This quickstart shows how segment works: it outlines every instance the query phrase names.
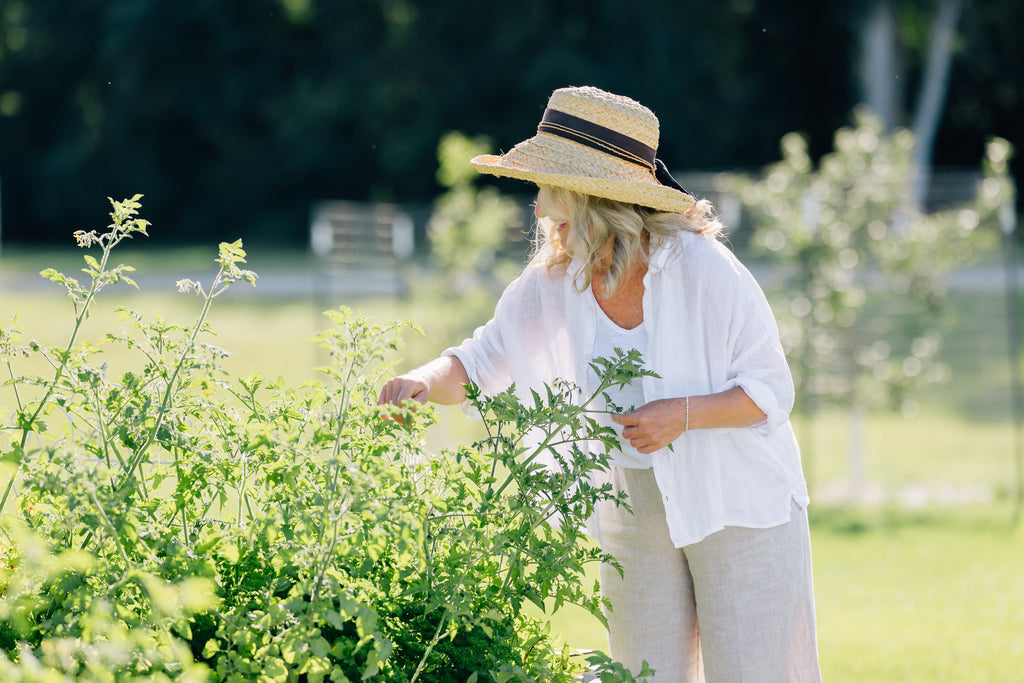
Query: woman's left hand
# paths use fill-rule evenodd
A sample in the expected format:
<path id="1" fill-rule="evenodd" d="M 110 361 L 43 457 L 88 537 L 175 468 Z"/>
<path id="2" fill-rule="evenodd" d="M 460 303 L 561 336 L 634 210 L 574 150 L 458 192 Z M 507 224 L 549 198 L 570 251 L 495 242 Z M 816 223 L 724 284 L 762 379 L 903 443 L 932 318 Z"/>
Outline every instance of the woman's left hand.
<path id="1" fill-rule="evenodd" d="M 641 453 L 648 454 L 665 447 L 684 433 L 686 426 L 686 409 L 685 398 L 673 398 L 652 401 L 628 413 L 610 415 L 613 421 L 623 426 L 622 437 Z"/>
<path id="2" fill-rule="evenodd" d="M 737 386 L 715 394 L 654 400 L 628 413 L 611 415 L 611 420 L 623 426 L 622 437 L 641 453 L 651 453 L 666 446 L 683 434 L 688 429 L 729 428 L 741 428 L 750 427 L 763 423 L 766 418 L 765 413 L 751 400 L 742 387 Z"/>

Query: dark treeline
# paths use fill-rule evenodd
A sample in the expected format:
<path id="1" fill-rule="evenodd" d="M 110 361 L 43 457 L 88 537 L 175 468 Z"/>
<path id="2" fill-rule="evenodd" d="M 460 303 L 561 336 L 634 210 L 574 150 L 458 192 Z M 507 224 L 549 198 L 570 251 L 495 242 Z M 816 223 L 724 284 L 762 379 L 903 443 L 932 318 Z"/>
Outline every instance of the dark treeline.
<path id="1" fill-rule="evenodd" d="M 858 56 L 862 18 L 870 0 L 826 4 L 817 0 L 676 0 L 629 2 L 619 0 L 191 0 L 0 0 L 0 165 L 4 241 L 66 241 L 72 229 L 95 227 L 107 211 L 106 199 L 140 194 L 156 240 L 192 242 L 226 239 L 297 242 L 306 239 L 309 202 L 324 198 L 429 202 L 437 193 L 435 147 L 448 129 L 488 135 L 500 150 L 531 134 L 551 90 L 564 85 L 592 84 L 648 103 L 662 120 L 662 157 L 674 170 L 754 168 L 777 159 L 779 137 L 792 130 L 805 131 L 816 154 L 823 153 L 859 98 Z M 1015 33 L 1024 21 L 1019 0 L 965 4 L 946 109 L 934 156 L 935 164 L 977 166 L 985 137 L 996 133 L 1022 144 L 1022 49 Z M 928 39 L 929 1 L 900 1 L 903 92 L 912 101 Z"/>

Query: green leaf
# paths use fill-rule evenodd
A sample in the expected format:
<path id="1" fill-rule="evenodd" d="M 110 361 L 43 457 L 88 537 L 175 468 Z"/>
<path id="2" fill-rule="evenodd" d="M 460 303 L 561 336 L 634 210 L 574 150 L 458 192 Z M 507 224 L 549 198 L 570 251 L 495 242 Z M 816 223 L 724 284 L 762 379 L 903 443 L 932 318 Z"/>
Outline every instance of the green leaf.
<path id="1" fill-rule="evenodd" d="M 268 657 L 263 662 L 263 674 L 267 677 L 274 681 L 278 681 L 283 682 L 287 680 L 288 674 L 287 668 L 282 660 L 276 657 Z"/>
<path id="2" fill-rule="evenodd" d="M 4 451 L 0 458 L 0 462 L 11 464 L 20 464 L 24 457 L 24 452 L 21 446 L 16 443 L 10 443 L 10 450 Z"/>
<path id="3" fill-rule="evenodd" d="M 315 637 L 310 642 L 310 650 L 316 657 L 327 658 L 330 650 L 330 644 L 322 637 Z"/>
<path id="4" fill-rule="evenodd" d="M 220 644 L 218 640 L 214 638 L 210 638 L 205 644 L 202 651 L 202 657 L 205 659 L 210 659 L 217 653 L 220 651 Z"/>
<path id="5" fill-rule="evenodd" d="M 380 671 L 380 659 L 376 651 L 377 650 L 371 650 L 367 655 L 361 680 L 366 681 L 378 675 Z"/>

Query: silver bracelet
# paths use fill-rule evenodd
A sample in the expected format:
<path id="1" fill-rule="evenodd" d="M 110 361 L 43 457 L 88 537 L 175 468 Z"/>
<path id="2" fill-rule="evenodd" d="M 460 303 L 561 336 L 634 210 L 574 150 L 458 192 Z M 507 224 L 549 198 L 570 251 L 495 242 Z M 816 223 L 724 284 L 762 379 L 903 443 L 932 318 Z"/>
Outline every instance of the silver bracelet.
<path id="1" fill-rule="evenodd" d="M 690 415 L 689 402 L 689 396 L 685 396 L 685 419 L 684 434 L 689 431 L 690 427 L 689 426 L 689 419 Z"/>

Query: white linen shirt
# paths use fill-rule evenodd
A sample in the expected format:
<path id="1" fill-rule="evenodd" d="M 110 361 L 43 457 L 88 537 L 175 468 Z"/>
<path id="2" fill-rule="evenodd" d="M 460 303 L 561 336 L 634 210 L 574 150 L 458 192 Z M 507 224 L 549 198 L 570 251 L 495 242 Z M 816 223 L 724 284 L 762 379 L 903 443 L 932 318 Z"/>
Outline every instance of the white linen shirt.
<path id="1" fill-rule="evenodd" d="M 648 351 L 644 364 L 661 377 L 643 377 L 644 400 L 714 394 L 740 385 L 767 417 L 760 425 L 747 428 L 693 429 L 652 454 L 653 471 L 664 500 L 670 535 L 676 548 L 692 544 L 729 525 L 764 529 L 789 521 L 792 499 L 804 508 L 809 502 L 798 446 L 788 417 L 794 401 L 794 388 L 773 315 L 761 289 L 747 269 L 718 240 L 683 230 L 654 247 L 649 263 L 642 304 Z M 579 385 L 587 397 L 587 370 L 596 334 L 597 301 L 576 291 L 573 281 L 583 265 L 574 261 L 566 270 L 550 270 L 536 258 L 502 294 L 492 319 L 459 346 L 444 351 L 460 360 L 470 378 L 486 396 L 499 393 L 515 382 L 518 397 L 528 400 L 531 391 L 560 378 Z M 599 537 L 599 529 L 588 526 L 589 531 Z"/>

